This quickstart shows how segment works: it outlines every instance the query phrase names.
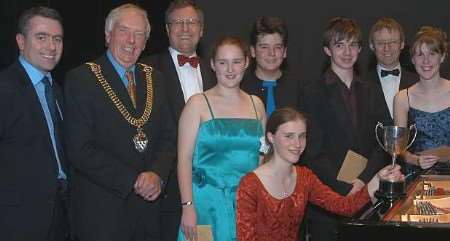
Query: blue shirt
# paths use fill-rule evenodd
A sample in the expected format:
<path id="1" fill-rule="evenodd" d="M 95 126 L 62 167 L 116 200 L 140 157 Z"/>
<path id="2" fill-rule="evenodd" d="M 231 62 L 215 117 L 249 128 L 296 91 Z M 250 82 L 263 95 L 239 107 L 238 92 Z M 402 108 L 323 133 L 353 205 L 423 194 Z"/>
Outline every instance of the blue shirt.
<path id="1" fill-rule="evenodd" d="M 57 150 L 56 145 L 54 129 L 53 122 L 47 103 L 45 96 L 45 86 L 43 82 L 42 84 L 42 80 L 46 75 L 52 85 L 53 81 L 50 73 L 45 73 L 45 74 L 29 63 L 23 56 L 19 56 L 19 61 L 24 68 L 28 75 L 32 83 L 40 102 L 42 109 L 44 113 L 49 132 L 51 139 L 54 152 L 55 156 L 57 160 L 58 170 L 58 178 L 66 179 L 66 176 L 61 167 L 60 160 Z M 57 104 L 59 113 L 62 120 L 62 116 L 60 110 L 58 102 Z"/>
<path id="2" fill-rule="evenodd" d="M 108 59 L 109 59 L 120 78 L 125 87 L 129 86 L 128 85 L 128 80 L 126 77 L 126 73 L 127 69 L 126 69 L 118 63 L 112 55 L 109 49 L 106 54 Z M 130 69 L 133 73 L 134 75 L 135 65 L 134 65 L 130 67 Z"/>

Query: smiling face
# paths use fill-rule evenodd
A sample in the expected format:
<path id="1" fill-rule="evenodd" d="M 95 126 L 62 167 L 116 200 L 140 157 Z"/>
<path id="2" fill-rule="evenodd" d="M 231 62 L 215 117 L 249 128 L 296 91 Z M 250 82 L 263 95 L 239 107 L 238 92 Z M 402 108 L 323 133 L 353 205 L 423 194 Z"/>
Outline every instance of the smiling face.
<path id="1" fill-rule="evenodd" d="M 106 41 L 110 50 L 112 55 L 119 64 L 126 69 L 135 64 L 141 53 L 145 48 L 147 37 L 147 31 L 149 31 L 148 24 L 144 14 L 137 10 L 132 8 L 122 10 L 113 24 L 111 31 L 105 33 L 106 35 Z"/>
<path id="2" fill-rule="evenodd" d="M 401 35 L 399 31 L 395 29 L 390 29 L 384 28 L 380 30 L 373 33 L 373 41 L 370 47 L 374 52 L 376 56 L 378 64 L 380 64 L 384 68 L 389 69 L 393 69 L 399 65 L 399 57 L 401 52 L 404 47 L 404 43 L 401 39 Z"/>
<path id="3" fill-rule="evenodd" d="M 200 39 L 203 34 L 203 24 L 198 14 L 194 8 L 190 6 L 176 9 L 170 14 L 169 19 L 169 23 L 166 24 L 166 28 L 168 35 L 170 46 L 179 52 L 188 56 L 192 55 L 196 51 L 197 45 Z"/>
<path id="4" fill-rule="evenodd" d="M 262 34 L 257 37 L 257 41 L 255 45 L 250 47 L 252 57 L 255 58 L 257 66 L 259 69 L 266 72 L 277 71 L 280 67 L 283 62 L 284 58 L 286 58 L 286 48 L 281 37 L 277 32 L 273 34 Z"/>
<path id="5" fill-rule="evenodd" d="M 419 76 L 421 80 L 425 80 L 432 79 L 439 77 L 440 64 L 444 61 L 445 56 L 435 51 L 432 51 L 426 43 L 422 43 L 421 45 L 417 45 L 414 51 L 414 54 L 412 58 L 412 61 Z"/>
<path id="6" fill-rule="evenodd" d="M 345 40 L 335 41 L 334 40 L 328 45 L 331 47 L 324 47 L 325 53 L 330 57 L 331 63 L 331 68 L 334 70 L 352 70 L 355 63 L 356 63 L 360 50 L 361 52 L 361 47 L 356 39 L 343 39 Z"/>
<path id="7" fill-rule="evenodd" d="M 46 73 L 54 69 L 54 68 L 59 61 L 61 57 L 63 49 L 63 32 L 61 24 L 56 20 L 39 16 L 35 16 L 29 20 L 27 33 L 22 34 L 20 33 L 16 35 L 16 40 L 21 54 L 29 63 L 42 72 Z"/>
<path id="8" fill-rule="evenodd" d="M 240 47 L 234 44 L 225 44 L 218 47 L 213 60 L 211 58 L 211 68 L 215 71 L 218 84 L 223 86 L 230 87 L 234 87 L 238 86 L 243 77 L 245 71 L 248 66 L 248 60 L 243 51 Z"/>
<path id="9" fill-rule="evenodd" d="M 268 140 L 272 145 L 273 150 L 273 154 L 275 158 L 279 158 L 292 164 L 296 163 L 304 150 L 306 145 L 306 126 L 303 120 L 296 119 L 298 120 L 289 121 L 280 125 L 277 129 L 275 133 L 268 132 L 267 135 Z"/>

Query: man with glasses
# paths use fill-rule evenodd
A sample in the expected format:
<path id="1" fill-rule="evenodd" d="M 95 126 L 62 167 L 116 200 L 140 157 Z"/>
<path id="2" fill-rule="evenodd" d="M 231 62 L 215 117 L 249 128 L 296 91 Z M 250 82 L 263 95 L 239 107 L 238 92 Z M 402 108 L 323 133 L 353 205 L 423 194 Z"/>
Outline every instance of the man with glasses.
<path id="1" fill-rule="evenodd" d="M 401 67 L 400 62 L 400 54 L 404 47 L 405 36 L 401 25 L 396 20 L 385 17 L 378 20 L 372 27 L 369 34 L 369 44 L 370 48 L 375 54 L 377 62 L 376 68 L 371 69 L 365 79 L 374 83 L 377 94 L 384 97 L 386 103 L 381 106 L 390 115 L 389 122 L 383 124 L 393 124 L 393 100 L 395 95 L 398 91 L 409 87 L 418 81 L 417 75 Z"/>
<path id="2" fill-rule="evenodd" d="M 167 51 L 146 58 L 142 61 L 152 63 L 165 77 L 168 97 L 172 115 L 177 124 L 185 103 L 194 94 L 200 93 L 214 86 L 215 81 L 209 72 L 209 63 L 200 59 L 197 54 L 197 46 L 203 34 L 204 19 L 203 12 L 191 0 L 175 0 L 169 6 L 165 13 L 166 29 L 168 36 L 170 45 Z M 176 173 L 176 161 L 170 172 L 169 180 L 163 193 L 159 218 L 161 227 L 162 236 L 162 240 L 167 241 L 176 241 L 181 217 L 181 204 L 177 178 Z"/>
<path id="3" fill-rule="evenodd" d="M 330 64 L 319 81 L 313 82 L 305 91 L 304 111 L 309 115 L 307 145 L 304 158 L 305 164 L 311 168 L 322 181 L 338 193 L 345 196 L 359 192 L 370 179 L 384 164 L 380 161 L 384 154 L 377 144 L 374 134 L 374 129 L 377 122 L 386 118 L 383 111 L 378 111 L 382 98 L 374 93 L 372 83 L 362 80 L 355 71 L 355 67 L 361 48 L 361 30 L 354 20 L 340 17 L 330 21 L 323 35 L 323 49 L 329 60 Z M 329 241 L 336 240 L 336 234 L 339 217 L 317 206 L 311 205 L 308 212 L 308 222 L 311 235 L 313 241 Z M 352 153 L 356 153 L 368 159 L 367 167 L 355 179 L 348 182 L 337 180 L 338 173 L 345 159 Z"/>

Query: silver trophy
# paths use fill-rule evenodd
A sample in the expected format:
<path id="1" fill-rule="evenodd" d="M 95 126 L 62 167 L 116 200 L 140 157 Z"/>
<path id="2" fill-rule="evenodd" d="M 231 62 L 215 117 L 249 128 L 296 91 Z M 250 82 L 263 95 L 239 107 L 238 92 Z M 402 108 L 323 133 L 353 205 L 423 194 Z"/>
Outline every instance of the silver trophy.
<path id="1" fill-rule="evenodd" d="M 411 146 L 415 139 L 417 134 L 417 129 L 414 123 L 409 128 L 405 127 L 393 126 L 384 126 L 379 121 L 375 128 L 375 135 L 378 143 L 385 151 L 391 155 L 392 159 L 392 166 L 395 165 L 397 156 L 402 154 Z M 402 178 L 402 180 L 380 180 L 379 194 L 384 197 L 390 198 L 390 199 L 399 197 L 404 195 L 406 187 L 405 182 Z M 413 138 L 409 141 L 412 130 L 414 130 Z M 381 142 L 378 133 L 382 133 L 382 140 Z"/>

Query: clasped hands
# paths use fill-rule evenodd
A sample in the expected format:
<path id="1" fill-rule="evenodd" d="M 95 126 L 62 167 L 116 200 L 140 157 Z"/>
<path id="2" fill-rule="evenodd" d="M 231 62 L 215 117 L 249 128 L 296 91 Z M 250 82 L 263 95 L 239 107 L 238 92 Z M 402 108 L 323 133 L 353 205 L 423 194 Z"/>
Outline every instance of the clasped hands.
<path id="1" fill-rule="evenodd" d="M 139 195 L 144 199 L 147 201 L 152 201 L 156 200 L 161 192 L 161 179 L 156 173 L 149 171 L 147 172 L 143 172 L 139 174 L 136 180 L 134 185 L 134 189 L 135 193 Z"/>

